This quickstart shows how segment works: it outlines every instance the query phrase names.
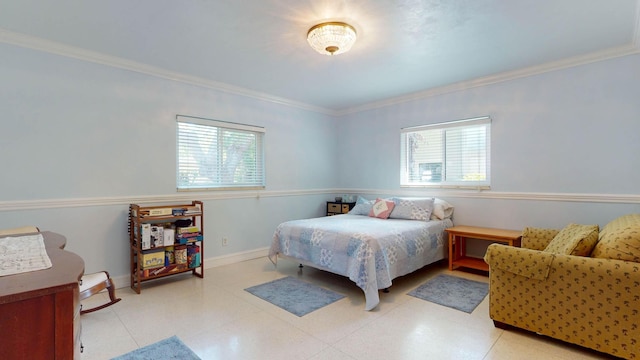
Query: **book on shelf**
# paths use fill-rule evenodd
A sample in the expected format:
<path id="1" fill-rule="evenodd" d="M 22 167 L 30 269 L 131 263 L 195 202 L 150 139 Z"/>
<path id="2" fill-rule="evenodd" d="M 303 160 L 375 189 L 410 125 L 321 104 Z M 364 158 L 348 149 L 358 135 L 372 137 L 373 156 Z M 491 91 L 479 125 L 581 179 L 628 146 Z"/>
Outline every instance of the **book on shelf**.
<path id="1" fill-rule="evenodd" d="M 202 233 L 200 232 L 188 232 L 190 233 L 185 233 L 179 234 L 175 237 L 179 238 L 189 238 L 193 237 L 202 236 Z"/>
<path id="2" fill-rule="evenodd" d="M 187 263 L 189 268 L 194 268 L 200 266 L 200 258 L 201 260 L 200 247 L 196 244 L 191 244 L 187 246 Z"/>
<path id="3" fill-rule="evenodd" d="M 201 210 L 199 206 L 187 206 L 186 208 L 185 206 L 185 210 L 184 214 L 187 215 L 197 215 L 201 214 Z"/>
<path id="4" fill-rule="evenodd" d="M 156 208 L 148 210 L 148 214 L 150 216 L 165 216 L 172 215 L 172 208 Z"/>
<path id="5" fill-rule="evenodd" d="M 201 235 L 195 235 L 197 236 L 185 237 L 179 237 L 181 236 L 176 237 L 176 243 L 179 244 L 183 244 L 192 243 L 196 242 L 203 241 L 203 236 Z"/>
<path id="6" fill-rule="evenodd" d="M 171 264 L 173 265 L 164 266 L 156 268 L 150 269 L 143 269 L 139 270 L 139 278 L 147 278 L 153 276 L 163 275 L 164 274 L 177 272 L 187 270 L 187 264 Z"/>
<path id="7" fill-rule="evenodd" d="M 177 232 L 178 234 L 193 233 L 199 233 L 200 231 L 200 227 L 198 226 L 190 226 L 186 227 L 179 227 L 177 228 Z"/>
<path id="8" fill-rule="evenodd" d="M 166 246 L 170 246 L 174 244 L 175 240 L 175 230 L 171 228 L 164 228 L 163 237 L 163 245 Z"/>
<path id="9" fill-rule="evenodd" d="M 144 251 L 151 248 L 151 224 L 141 224 L 141 237 L 140 235 L 141 241 L 141 247 Z"/>
<path id="10" fill-rule="evenodd" d="M 150 234 L 151 246 L 152 248 L 164 246 L 164 230 L 165 230 L 163 226 L 153 225 L 151 225 Z"/>
<path id="11" fill-rule="evenodd" d="M 163 249 L 157 250 L 151 250 L 143 251 L 141 255 L 141 259 L 142 261 L 141 265 L 142 269 L 149 269 L 164 266 L 165 260 L 165 255 Z"/>

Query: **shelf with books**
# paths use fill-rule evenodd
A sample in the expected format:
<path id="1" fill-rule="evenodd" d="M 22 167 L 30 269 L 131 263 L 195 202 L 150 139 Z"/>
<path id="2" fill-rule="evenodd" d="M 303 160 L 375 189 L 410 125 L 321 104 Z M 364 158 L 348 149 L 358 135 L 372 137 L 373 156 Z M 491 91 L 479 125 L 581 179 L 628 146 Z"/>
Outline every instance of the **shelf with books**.
<path id="1" fill-rule="evenodd" d="M 191 205 L 187 204 L 152 206 L 142 206 L 135 204 L 130 204 L 129 211 L 129 222 L 131 282 L 131 288 L 139 294 L 141 290 L 141 282 L 181 273 L 189 272 L 198 277 L 204 277 L 204 263 L 203 259 L 204 241 L 203 214 L 204 210 L 202 201 L 192 201 Z"/>

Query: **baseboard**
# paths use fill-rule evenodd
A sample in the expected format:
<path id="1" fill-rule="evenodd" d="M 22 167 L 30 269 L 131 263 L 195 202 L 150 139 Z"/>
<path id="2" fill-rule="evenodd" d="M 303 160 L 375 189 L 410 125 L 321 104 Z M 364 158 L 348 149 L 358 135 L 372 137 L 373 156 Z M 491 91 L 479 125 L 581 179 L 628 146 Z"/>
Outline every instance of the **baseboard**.
<path id="1" fill-rule="evenodd" d="M 205 259 L 204 264 L 205 264 L 204 268 L 207 269 L 246 261 L 267 256 L 269 248 L 267 247 L 257 249 L 214 257 Z M 130 286 L 130 277 L 128 274 L 112 278 L 115 284 L 116 288 L 125 288 Z"/>
<path id="2" fill-rule="evenodd" d="M 258 249 L 242 252 L 220 256 L 211 258 L 205 260 L 205 269 L 231 264 L 254 259 L 262 257 L 266 257 L 268 254 L 269 247 L 266 247 Z"/>

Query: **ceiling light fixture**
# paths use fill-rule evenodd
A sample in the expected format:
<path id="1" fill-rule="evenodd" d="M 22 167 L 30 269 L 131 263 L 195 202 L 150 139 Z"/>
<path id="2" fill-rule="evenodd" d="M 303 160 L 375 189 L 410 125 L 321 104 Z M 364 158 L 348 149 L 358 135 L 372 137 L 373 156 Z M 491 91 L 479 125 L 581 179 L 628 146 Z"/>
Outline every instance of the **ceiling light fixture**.
<path id="1" fill-rule="evenodd" d="M 326 22 L 324 23 L 318 24 L 310 28 L 307 35 L 307 40 L 312 48 L 321 54 L 332 56 L 346 52 L 350 49 L 355 42 L 357 37 L 355 29 L 351 25 L 341 22 Z"/>

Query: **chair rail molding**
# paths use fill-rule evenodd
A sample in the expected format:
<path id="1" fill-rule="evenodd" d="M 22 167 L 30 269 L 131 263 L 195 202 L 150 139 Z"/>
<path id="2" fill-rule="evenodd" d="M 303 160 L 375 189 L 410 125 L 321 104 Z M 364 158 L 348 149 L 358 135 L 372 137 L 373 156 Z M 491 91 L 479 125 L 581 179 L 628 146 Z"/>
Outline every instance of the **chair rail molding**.
<path id="1" fill-rule="evenodd" d="M 235 191 L 183 192 L 166 195 L 125 196 L 74 198 L 15 200 L 0 201 L 0 212 L 42 209 L 128 205 L 132 203 L 149 204 L 182 201 L 188 201 L 196 197 L 202 201 L 228 199 L 271 198 L 297 196 L 306 196 L 346 194 L 354 194 L 380 196 L 386 195 L 403 196 L 416 196 L 420 197 L 429 196 L 448 198 L 463 198 L 501 200 L 551 201 L 564 202 L 605 203 L 634 204 L 640 204 L 640 195 L 634 194 L 596 194 L 574 193 L 544 193 L 522 192 L 468 191 L 430 190 L 431 189 L 411 190 L 335 188 L 335 189 L 282 190 Z"/>
<path id="2" fill-rule="evenodd" d="M 458 190 L 426 189 L 399 190 L 379 189 L 343 189 L 337 192 L 378 195 L 383 194 L 391 194 L 395 196 L 417 196 L 421 197 L 430 196 L 446 198 L 467 198 L 500 200 L 518 200 L 572 202 L 601 203 L 640 204 L 640 195 L 634 194 L 601 194 L 579 193 L 548 193 L 526 192 L 504 192 L 480 190 L 466 190 L 462 191 Z"/>

